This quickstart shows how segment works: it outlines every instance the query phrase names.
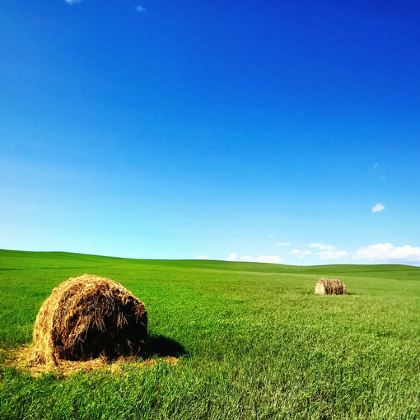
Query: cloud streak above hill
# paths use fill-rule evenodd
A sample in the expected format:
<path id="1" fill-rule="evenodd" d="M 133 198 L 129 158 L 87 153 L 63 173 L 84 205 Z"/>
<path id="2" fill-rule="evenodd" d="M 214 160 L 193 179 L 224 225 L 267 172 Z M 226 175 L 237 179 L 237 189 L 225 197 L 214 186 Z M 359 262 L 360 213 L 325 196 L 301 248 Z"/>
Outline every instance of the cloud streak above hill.
<path id="1" fill-rule="evenodd" d="M 349 259 L 361 261 L 369 263 L 393 263 L 397 262 L 406 263 L 411 263 L 415 264 L 420 263 L 420 247 L 410 245 L 396 246 L 390 243 L 378 243 L 359 247 L 352 251 L 337 248 L 333 245 L 319 242 L 314 242 L 302 249 L 293 249 L 290 253 L 291 256 L 301 259 L 308 257 L 316 257 L 321 260 L 327 261 L 336 260 L 340 260 L 348 261 Z"/>
<path id="2" fill-rule="evenodd" d="M 365 260 L 375 262 L 405 262 L 420 263 L 420 247 L 412 246 L 411 245 L 395 246 L 390 243 L 377 243 L 369 246 L 358 248 L 354 254 L 352 259 L 359 260 Z"/>
<path id="3" fill-rule="evenodd" d="M 229 254 L 229 255 L 226 259 L 227 261 L 248 262 L 270 263 L 278 264 L 283 262 L 283 259 L 279 256 L 258 256 L 254 257 L 248 256 L 241 256 L 236 253 L 237 252 L 233 252 Z"/>
<path id="4" fill-rule="evenodd" d="M 310 243 L 309 248 L 317 250 L 313 253 L 321 259 L 325 260 L 329 260 L 342 258 L 348 256 L 348 251 L 344 250 L 337 249 L 335 246 L 329 244 L 319 243 Z"/>

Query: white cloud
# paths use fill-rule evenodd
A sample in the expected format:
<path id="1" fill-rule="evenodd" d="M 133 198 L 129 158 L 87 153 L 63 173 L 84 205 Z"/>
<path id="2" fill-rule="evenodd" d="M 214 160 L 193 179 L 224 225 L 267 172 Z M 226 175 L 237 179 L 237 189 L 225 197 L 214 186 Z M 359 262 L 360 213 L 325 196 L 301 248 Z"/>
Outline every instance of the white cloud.
<path id="1" fill-rule="evenodd" d="M 380 181 L 386 181 L 387 179 L 387 178 L 383 172 L 383 171 L 380 164 L 377 162 L 372 166 L 373 172 L 374 170 L 375 176 Z"/>
<path id="2" fill-rule="evenodd" d="M 304 257 L 309 255 L 313 252 L 310 250 L 305 250 L 297 249 L 293 249 L 291 252 L 291 254 L 300 258 L 304 258 Z"/>
<path id="3" fill-rule="evenodd" d="M 291 250 L 291 255 L 298 258 L 302 259 L 310 255 L 314 257 L 318 257 L 321 260 L 334 260 L 347 257 L 347 259 L 360 260 L 364 260 L 367 262 L 377 262 L 390 263 L 394 262 L 409 263 L 420 263 L 420 247 L 411 245 L 395 246 L 390 243 L 379 243 L 357 248 L 356 250 L 348 251 L 343 249 L 339 249 L 333 245 L 320 242 L 312 242 L 307 248 L 301 249 L 296 248 Z M 229 261 L 250 262 L 274 263 L 278 264 L 284 262 L 283 258 L 275 255 L 257 256 L 242 256 L 235 252 L 233 252 L 225 259 Z M 207 259 L 207 256 L 202 256 L 197 259 Z"/>
<path id="4" fill-rule="evenodd" d="M 329 244 L 322 243 L 318 242 L 314 242 L 309 245 L 310 248 L 314 248 L 320 250 L 334 250 L 335 248 L 335 247 Z"/>
<path id="5" fill-rule="evenodd" d="M 337 259 L 342 258 L 348 255 L 348 251 L 338 249 L 334 246 L 330 244 L 321 243 L 319 242 L 314 242 L 316 243 L 311 243 L 309 246 L 310 248 L 318 250 L 317 252 L 314 252 L 315 255 L 324 260 Z"/>
<path id="6" fill-rule="evenodd" d="M 269 263 L 278 264 L 284 261 L 283 260 L 280 256 L 259 256 L 255 257 L 247 256 L 239 256 L 237 253 L 233 252 L 227 257 L 228 262 L 229 261 L 251 262 Z"/>
<path id="7" fill-rule="evenodd" d="M 81 3 L 81 0 L 65 0 L 66 3 L 70 5 L 76 4 L 77 3 Z"/>
<path id="8" fill-rule="evenodd" d="M 145 13 L 146 11 L 146 10 L 143 6 L 139 5 L 138 4 L 135 8 L 137 12 L 141 13 Z"/>
<path id="9" fill-rule="evenodd" d="M 394 262 L 398 261 L 403 262 L 420 262 L 420 247 L 408 245 L 400 246 L 395 246 L 390 243 L 377 243 L 369 246 L 358 248 L 352 258 L 358 260 L 364 259 L 365 260 L 387 262 Z"/>
<path id="10" fill-rule="evenodd" d="M 284 261 L 283 260 L 280 256 L 259 256 L 257 257 L 247 257 L 245 258 L 250 258 L 250 261 L 254 262 L 269 263 L 278 264 Z"/>
<path id="11" fill-rule="evenodd" d="M 200 255 L 202 256 L 197 256 L 196 259 L 202 260 L 206 260 L 210 258 L 206 255 Z"/>
<path id="12" fill-rule="evenodd" d="M 285 241 L 283 242 L 276 242 L 276 244 L 277 246 L 286 247 L 291 245 L 291 242 Z"/>
<path id="13" fill-rule="evenodd" d="M 385 211 L 385 207 L 382 203 L 379 203 L 375 204 L 371 210 L 373 213 L 378 213 L 383 211 L 384 209 Z"/>
<path id="14" fill-rule="evenodd" d="M 337 259 L 342 258 L 348 256 L 348 251 L 344 250 L 339 250 L 335 249 L 333 250 L 329 250 L 321 251 L 315 254 L 319 257 L 319 258 L 324 260 Z"/>

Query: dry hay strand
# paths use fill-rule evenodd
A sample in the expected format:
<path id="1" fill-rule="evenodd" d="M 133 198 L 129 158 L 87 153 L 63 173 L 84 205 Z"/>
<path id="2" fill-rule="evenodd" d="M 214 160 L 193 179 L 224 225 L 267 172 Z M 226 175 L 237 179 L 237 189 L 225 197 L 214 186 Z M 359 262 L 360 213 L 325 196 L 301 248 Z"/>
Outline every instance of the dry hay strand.
<path id="1" fill-rule="evenodd" d="M 347 293 L 347 288 L 345 284 L 341 281 L 337 279 L 320 278 L 315 286 L 315 294 L 320 295 L 341 295 Z"/>
<path id="2" fill-rule="evenodd" d="M 144 304 L 120 284 L 112 280 L 87 274 L 78 277 L 69 279 L 53 289 L 52 293 L 44 302 L 38 314 L 34 326 L 31 365 L 46 364 L 54 367 L 67 361 L 86 361 L 96 364 L 123 356 L 138 355 L 144 347 L 147 336 L 147 314 Z"/>
<path id="3" fill-rule="evenodd" d="M 120 357 L 115 360 L 109 360 L 102 356 L 94 359 L 82 361 L 60 360 L 55 365 L 34 363 L 32 346 L 25 346 L 13 351 L 6 360 L 6 365 L 16 368 L 21 371 L 29 373 L 32 377 L 37 377 L 46 373 L 52 373 L 61 377 L 67 377 L 78 372 L 88 372 L 100 370 L 109 372 L 113 374 L 118 374 L 122 372 L 124 367 L 131 366 L 137 368 L 150 368 L 154 367 L 159 363 L 164 363 L 170 366 L 174 366 L 178 363 L 179 359 L 173 356 L 158 357 L 150 359 L 141 360 L 134 356 L 130 356 Z"/>

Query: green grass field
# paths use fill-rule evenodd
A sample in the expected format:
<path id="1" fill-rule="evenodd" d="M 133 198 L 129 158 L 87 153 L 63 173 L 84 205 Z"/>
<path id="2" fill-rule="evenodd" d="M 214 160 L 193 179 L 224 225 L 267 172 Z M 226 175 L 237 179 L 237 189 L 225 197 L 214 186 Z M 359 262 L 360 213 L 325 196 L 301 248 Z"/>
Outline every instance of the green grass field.
<path id="1" fill-rule="evenodd" d="M 304 267 L 264 264 L 203 261 L 130 260 L 77 254 L 0 251 L 0 418 L 83 418 L 88 419 L 149 418 L 260 418 L 419 418 L 420 362 L 420 268 L 398 265 L 348 265 Z M 31 341 L 32 326 L 39 307 L 55 285 L 68 278 L 84 273 L 99 274 L 119 281 L 147 304 L 150 333 L 174 341 L 182 355 L 176 367 L 163 362 L 151 367 L 138 368 L 129 365 L 118 374 L 102 371 L 78 373 L 62 379 L 49 373 L 36 378 L 8 366 L 6 360 L 10 351 Z M 336 276 L 347 284 L 350 294 L 346 296 L 314 296 L 313 287 L 320 276 Z"/>

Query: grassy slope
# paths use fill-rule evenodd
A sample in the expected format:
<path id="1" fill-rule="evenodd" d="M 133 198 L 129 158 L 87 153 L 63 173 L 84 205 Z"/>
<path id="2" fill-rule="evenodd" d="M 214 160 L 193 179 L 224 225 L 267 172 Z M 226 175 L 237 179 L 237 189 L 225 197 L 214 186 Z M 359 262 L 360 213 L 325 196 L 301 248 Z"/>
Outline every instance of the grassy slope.
<path id="1" fill-rule="evenodd" d="M 378 266 L 327 266 L 305 267 L 212 261 L 183 261 L 133 260 L 75 254 L 0 251 L 0 418 L 44 417 L 111 418 L 146 417 L 198 418 L 210 416 L 218 418 L 287 417 L 334 417 L 415 418 L 419 413 L 420 268 L 396 265 Z M 35 379 L 4 366 L 4 357 L 9 349 L 30 341 L 33 322 L 42 300 L 50 293 L 51 288 L 66 278 L 86 272 L 106 276 L 120 281 L 147 304 L 151 332 L 177 340 L 188 352 L 174 368 L 163 364 L 142 369 L 128 368 L 121 374 L 115 375 L 106 372 L 80 373 L 64 380 L 48 375 Z M 344 297 L 316 297 L 312 292 L 317 277 L 337 275 L 347 284 L 351 294 Z"/>

